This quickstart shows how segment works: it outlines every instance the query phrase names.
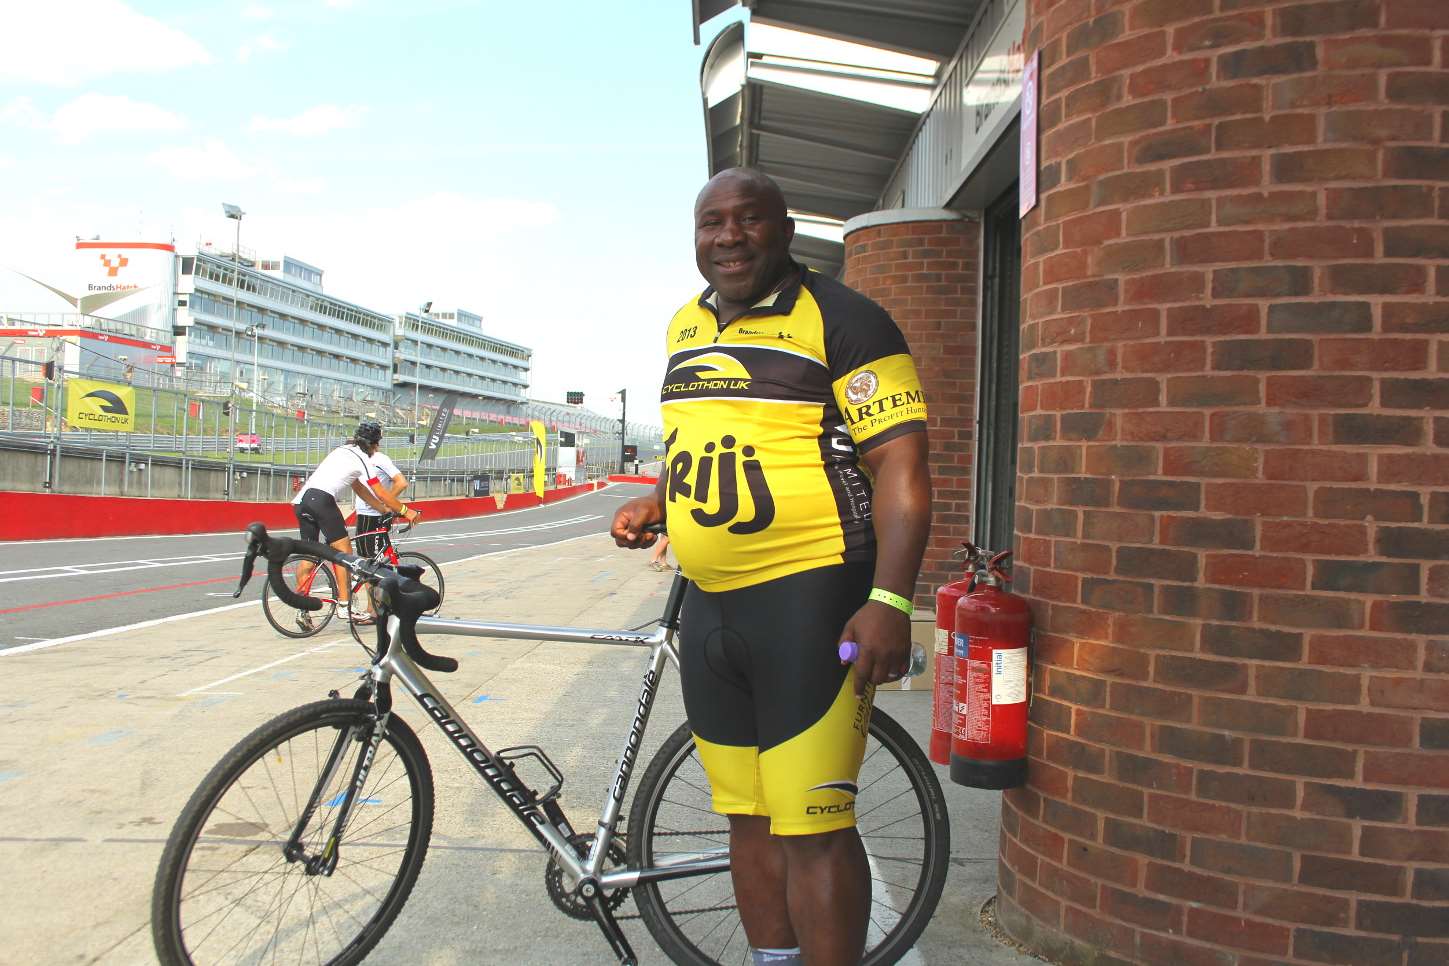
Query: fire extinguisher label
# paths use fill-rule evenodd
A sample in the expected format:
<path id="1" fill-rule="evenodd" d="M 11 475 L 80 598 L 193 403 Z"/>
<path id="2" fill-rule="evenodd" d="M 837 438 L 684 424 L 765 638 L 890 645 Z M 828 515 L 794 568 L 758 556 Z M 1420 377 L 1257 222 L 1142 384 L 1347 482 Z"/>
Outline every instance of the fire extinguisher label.
<path id="1" fill-rule="evenodd" d="M 1027 649 L 1020 647 L 1008 649 L 997 649 L 992 652 L 991 677 L 991 704 L 1000 705 L 1021 703 L 1027 701 Z"/>
<path id="2" fill-rule="evenodd" d="M 987 710 L 991 697 L 991 675 L 989 662 L 969 660 L 967 664 L 967 704 L 958 718 L 956 738 L 970 742 L 990 742 L 991 716 Z"/>
<path id="3" fill-rule="evenodd" d="M 934 635 L 934 650 L 937 655 L 947 655 L 951 653 L 951 636 L 950 632 L 942 628 L 936 627 Z"/>

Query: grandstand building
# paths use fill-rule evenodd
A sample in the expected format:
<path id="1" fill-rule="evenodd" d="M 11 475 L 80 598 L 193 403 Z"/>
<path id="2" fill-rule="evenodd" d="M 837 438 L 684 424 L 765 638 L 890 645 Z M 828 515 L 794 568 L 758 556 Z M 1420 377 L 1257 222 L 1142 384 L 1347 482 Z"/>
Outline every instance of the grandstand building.
<path id="1" fill-rule="evenodd" d="M 415 413 L 420 422 L 449 392 L 460 395 L 455 411 L 460 416 L 506 423 L 523 420 L 529 380 L 531 349 L 484 334 L 481 315 L 460 309 L 401 314 L 396 321 L 392 380 L 394 405 L 400 412 Z"/>
<path id="2" fill-rule="evenodd" d="M 179 257 L 176 312 L 177 354 L 192 372 L 228 379 L 262 399 L 291 408 L 346 409 L 387 402 L 392 393 L 393 318 L 323 293 L 322 270 L 290 257 L 271 260 L 202 250 Z"/>

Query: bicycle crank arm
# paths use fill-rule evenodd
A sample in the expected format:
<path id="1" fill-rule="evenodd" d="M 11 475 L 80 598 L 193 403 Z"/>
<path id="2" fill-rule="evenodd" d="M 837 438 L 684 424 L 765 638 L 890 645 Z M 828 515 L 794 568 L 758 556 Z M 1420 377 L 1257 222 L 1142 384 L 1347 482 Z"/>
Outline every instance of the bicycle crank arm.
<path id="1" fill-rule="evenodd" d="M 588 878 L 579 887 L 579 893 L 587 902 L 597 923 L 611 947 L 621 966 L 637 966 L 637 958 L 628 941 L 608 905 L 603 894 L 596 881 Z"/>

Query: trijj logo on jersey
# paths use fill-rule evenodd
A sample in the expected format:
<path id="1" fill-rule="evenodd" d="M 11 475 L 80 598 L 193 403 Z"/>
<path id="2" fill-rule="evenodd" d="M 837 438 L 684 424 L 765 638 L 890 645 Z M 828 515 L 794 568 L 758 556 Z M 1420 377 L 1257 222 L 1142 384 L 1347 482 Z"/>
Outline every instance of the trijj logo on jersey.
<path id="1" fill-rule="evenodd" d="M 737 439 L 727 434 L 718 443 L 706 443 L 696 465 L 693 454 L 683 450 L 673 453 L 670 459 L 667 499 L 673 504 L 682 496 L 707 507 L 714 493 L 718 493 L 718 507 L 713 513 L 699 507 L 691 509 L 691 516 L 700 526 L 715 527 L 729 524 L 728 531 L 739 536 L 761 532 L 774 521 L 775 501 L 754 446 L 743 444 L 736 453 Z M 753 504 L 754 517 L 747 520 L 736 520 L 741 511 L 740 495 L 743 488 Z M 671 450 L 678 431 L 665 443 Z M 739 485 L 743 476 L 744 486 Z"/>

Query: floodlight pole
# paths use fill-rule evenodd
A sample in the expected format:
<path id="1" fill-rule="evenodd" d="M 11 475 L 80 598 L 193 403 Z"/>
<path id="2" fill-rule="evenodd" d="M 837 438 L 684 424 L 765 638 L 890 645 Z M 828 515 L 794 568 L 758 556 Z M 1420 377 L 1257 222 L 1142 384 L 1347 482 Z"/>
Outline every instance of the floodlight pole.
<path id="1" fill-rule="evenodd" d="M 627 429 L 627 389 L 620 389 L 621 415 L 620 419 L 621 435 L 619 467 L 619 472 L 622 476 L 627 473 L 625 461 L 625 449 Z"/>
<path id="2" fill-rule="evenodd" d="M 420 319 L 415 338 L 415 395 L 414 414 L 412 430 L 415 440 L 420 420 L 421 353 L 422 321 Z M 432 305 L 432 300 L 420 304 L 420 315 L 422 320 L 426 320 Z M 419 454 L 419 460 L 422 451 L 420 447 Z"/>
<path id="3" fill-rule="evenodd" d="M 236 222 L 233 258 L 234 263 L 230 341 L 231 345 L 231 358 L 228 379 L 229 384 L 228 391 L 229 426 L 227 443 L 228 451 L 228 470 L 224 495 L 228 500 L 231 496 L 235 474 L 235 458 L 236 400 L 235 393 L 237 370 L 237 327 L 239 312 L 239 242 L 241 222 L 245 213 L 238 205 L 223 203 L 224 216 Z"/>
<path id="4" fill-rule="evenodd" d="M 248 327 L 248 333 L 252 336 L 254 344 L 254 354 L 252 380 L 252 393 L 254 401 L 253 408 L 251 412 L 249 427 L 249 434 L 256 434 L 256 411 L 260 404 L 259 385 L 259 341 L 260 331 L 266 328 L 265 323 L 259 323 Z"/>

